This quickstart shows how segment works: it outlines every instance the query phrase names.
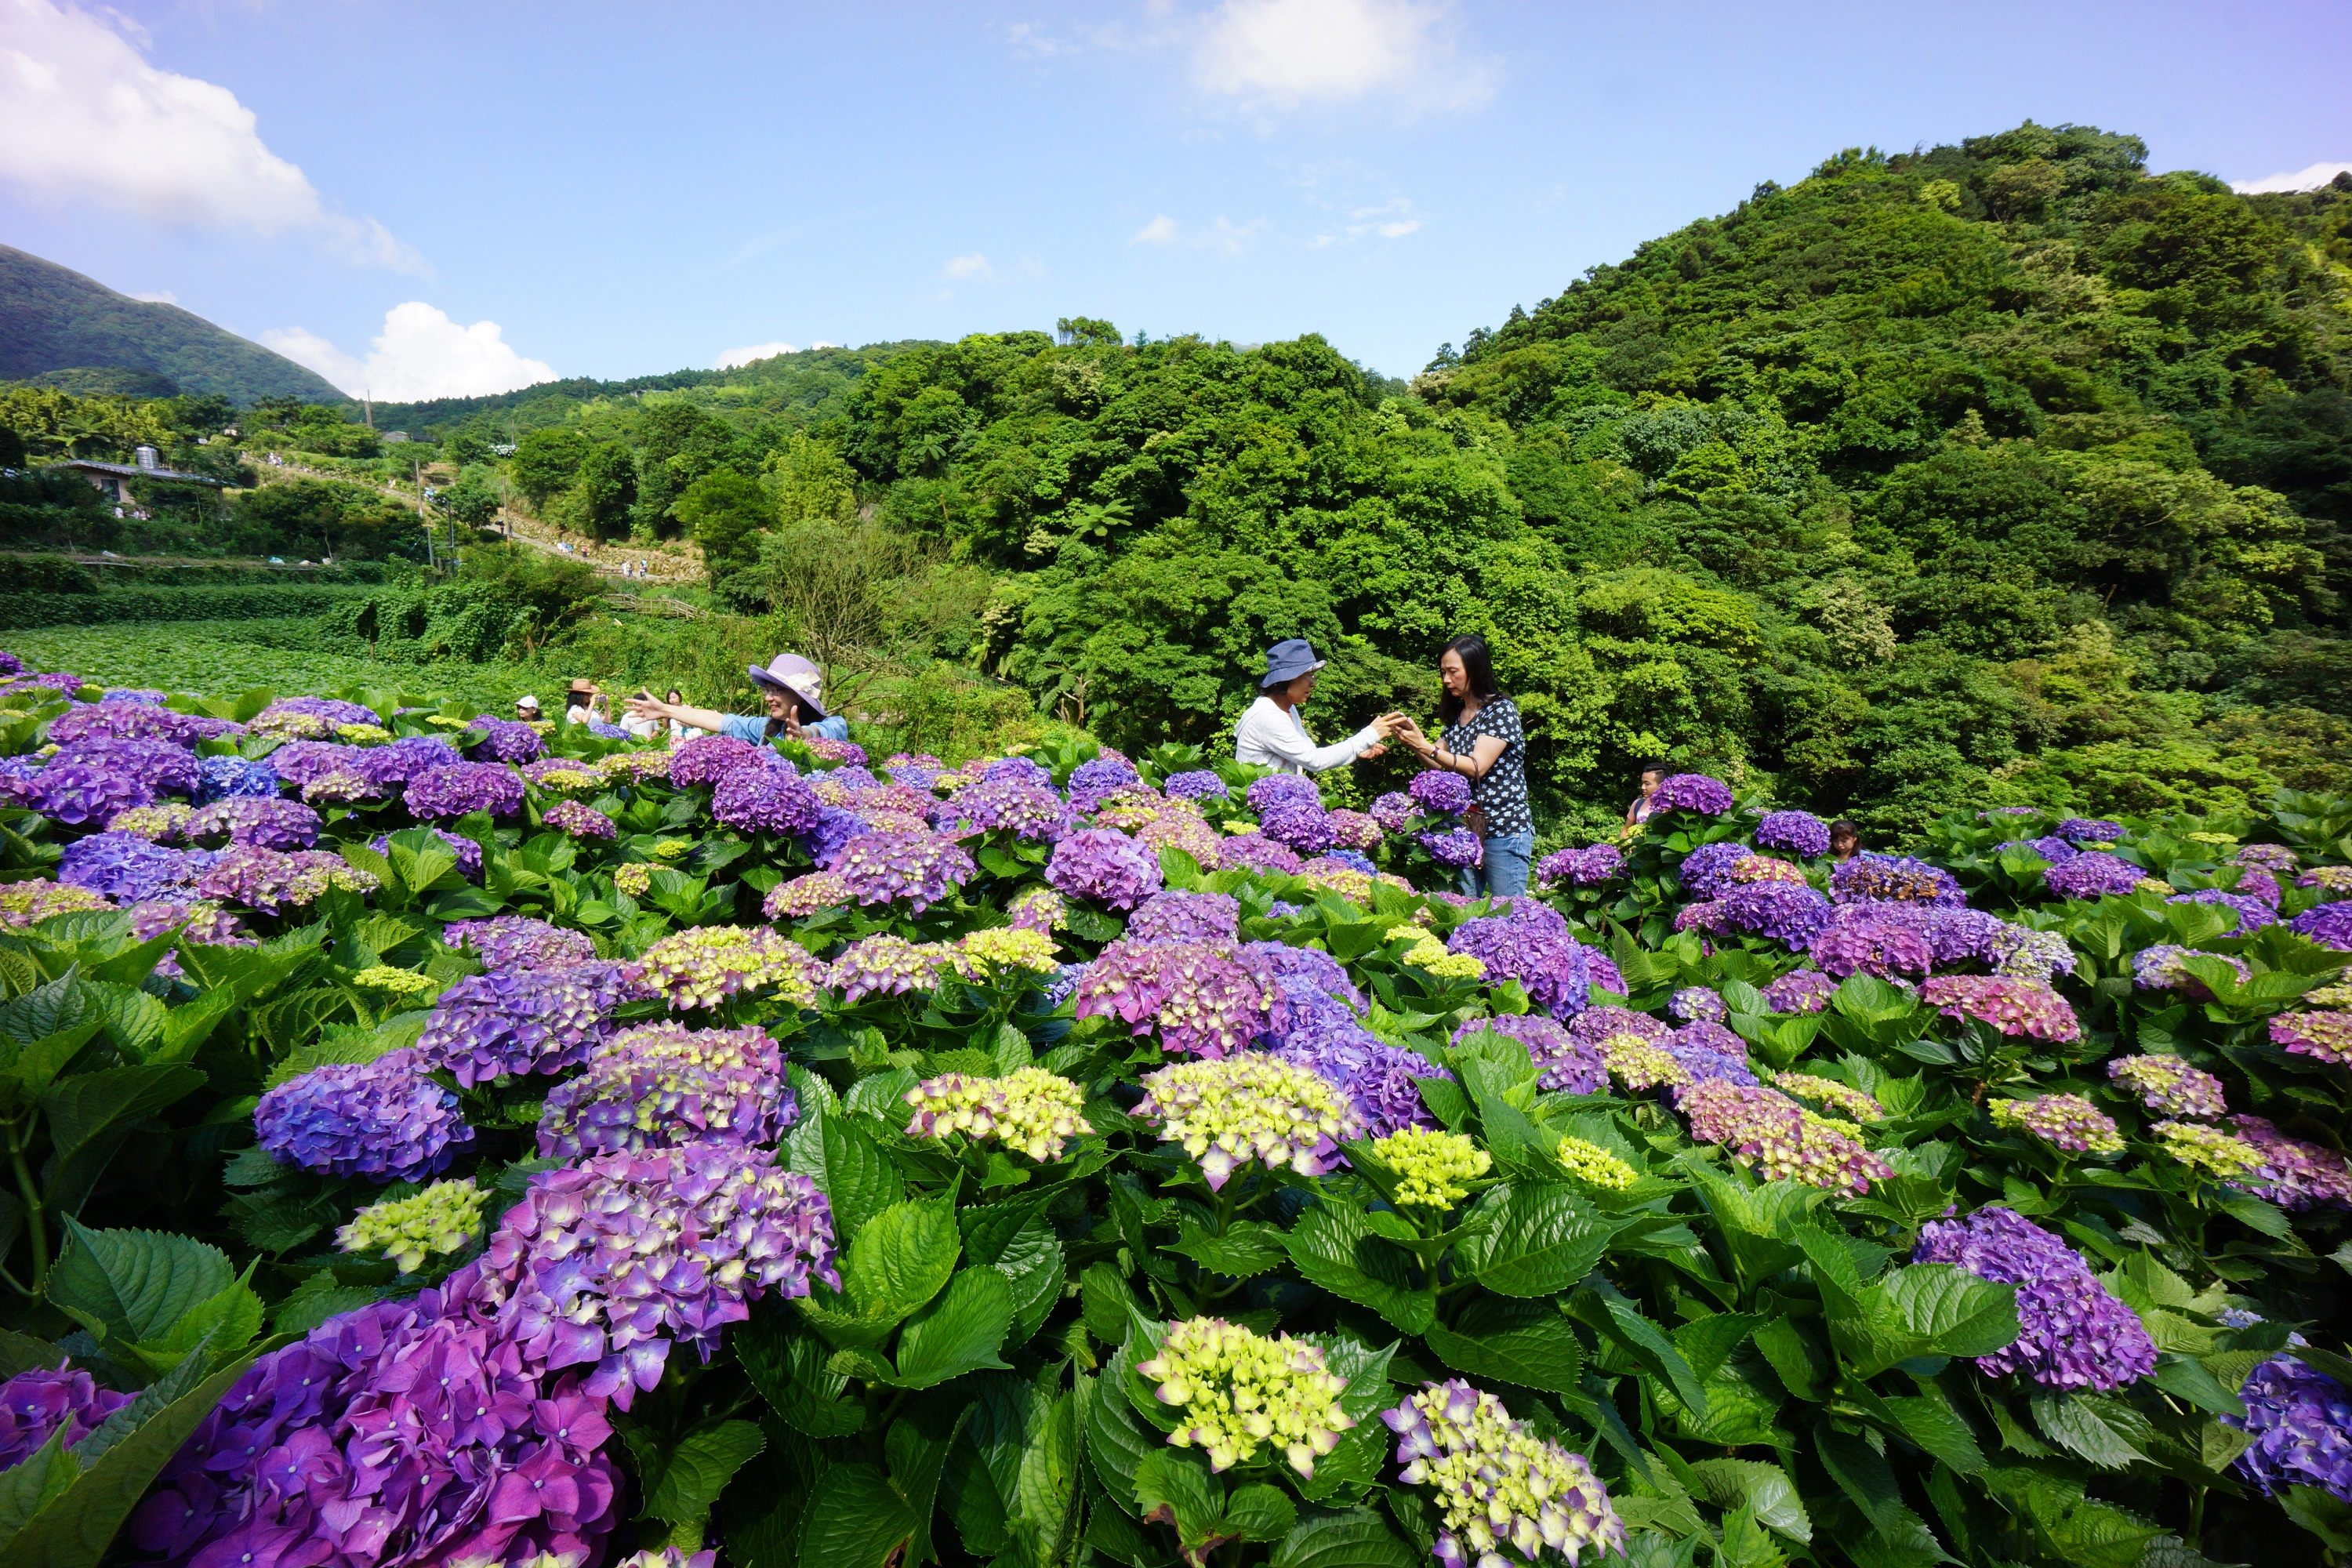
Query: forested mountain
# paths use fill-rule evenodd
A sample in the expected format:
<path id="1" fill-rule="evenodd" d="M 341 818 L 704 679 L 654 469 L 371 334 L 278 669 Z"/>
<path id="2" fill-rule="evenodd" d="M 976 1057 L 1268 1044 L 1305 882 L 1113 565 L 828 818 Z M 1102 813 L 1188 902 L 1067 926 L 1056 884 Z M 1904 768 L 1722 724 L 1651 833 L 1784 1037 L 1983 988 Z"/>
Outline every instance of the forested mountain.
<path id="1" fill-rule="evenodd" d="M 340 403 L 344 395 L 321 377 L 264 347 L 235 335 L 175 305 L 131 300 L 78 272 L 0 244 L 0 381 L 38 379 L 71 393 L 219 395 L 245 405 L 268 396 Z"/>
<path id="2" fill-rule="evenodd" d="M 549 519 L 603 536 L 691 534 L 703 545 L 717 604 L 847 665 L 977 668 L 1119 745 L 1218 741 L 1249 695 L 1264 645 L 1303 634 L 1336 654 L 1312 719 L 1329 733 L 1391 705 L 1429 713 L 1441 641 L 1481 630 L 1527 717 L 1547 830 L 1598 826 L 1620 809 L 1636 763 L 1652 756 L 1768 783 L 1780 796 L 1906 832 L 1952 806 L 2010 799 L 2121 811 L 2232 807 L 2277 785 L 2352 787 L 2352 179 L 2308 195 L 2242 197 L 2200 174 L 2150 174 L 2135 137 L 2033 126 L 1902 156 L 1856 151 L 1663 239 L 1444 351 L 1410 387 L 1371 376 L 1316 335 L 1244 350 L 1191 337 L 1129 343 L 1109 323 L 811 353 L 624 384 L 566 383 L 392 414 L 465 463 L 516 441 L 505 477 Z"/>

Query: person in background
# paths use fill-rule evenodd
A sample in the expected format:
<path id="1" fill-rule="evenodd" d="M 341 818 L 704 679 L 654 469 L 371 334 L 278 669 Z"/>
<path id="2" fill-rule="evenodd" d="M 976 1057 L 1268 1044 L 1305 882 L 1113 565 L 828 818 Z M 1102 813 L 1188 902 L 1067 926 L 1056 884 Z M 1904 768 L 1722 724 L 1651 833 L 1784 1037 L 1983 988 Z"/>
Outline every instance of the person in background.
<path id="1" fill-rule="evenodd" d="M 609 700 L 594 683 L 583 678 L 571 680 L 568 689 L 568 705 L 565 717 L 566 724 L 579 725 L 593 721 L 609 721 Z"/>
<path id="2" fill-rule="evenodd" d="M 1482 864 L 1461 870 L 1461 889 L 1466 896 L 1515 897 L 1526 892 L 1536 840 L 1525 773 L 1526 744 L 1520 717 L 1514 702 L 1498 689 L 1488 643 L 1475 634 L 1454 638 L 1441 655 L 1440 671 L 1444 692 L 1438 710 L 1444 725 L 1439 742 L 1430 742 L 1412 721 L 1396 715 L 1396 737 L 1433 769 L 1459 773 L 1472 780 L 1473 805 L 1465 822 L 1483 840 Z"/>
<path id="3" fill-rule="evenodd" d="M 1646 822 L 1654 810 L 1654 797 L 1667 774 L 1667 769 L 1663 763 L 1650 763 L 1643 765 L 1640 774 L 1639 793 L 1625 813 L 1625 823 L 1628 827 L 1636 827 Z"/>
<path id="4" fill-rule="evenodd" d="M 516 719 L 520 721 L 530 722 L 540 721 L 542 716 L 540 701 L 535 695 L 525 693 L 515 700 Z"/>
<path id="5" fill-rule="evenodd" d="M 1830 830 L 1830 853 L 1834 859 L 1841 862 L 1852 860 L 1860 853 L 1862 847 L 1861 833 L 1856 824 L 1848 819 L 1840 819 L 1832 823 Z"/>
<path id="6" fill-rule="evenodd" d="M 776 738 L 848 740 L 847 721 L 826 712 L 822 705 L 822 675 L 814 664 L 800 655 L 786 653 L 778 655 L 768 667 L 746 667 L 749 674 L 765 700 L 766 715 L 735 715 L 656 700 L 646 693 L 628 699 L 627 709 L 632 715 L 669 721 L 759 743 Z"/>
<path id="7" fill-rule="evenodd" d="M 1380 719 L 1341 742 L 1318 747 L 1297 711 L 1313 695 L 1319 671 L 1328 661 L 1318 658 L 1307 639 L 1288 639 L 1268 649 L 1259 696 L 1236 723 L 1234 756 L 1238 762 L 1290 773 L 1318 773 L 1364 758 L 1376 758 L 1385 752 L 1384 742 L 1395 728 L 1388 718 Z"/>
<path id="8" fill-rule="evenodd" d="M 674 719 L 667 721 L 670 745 L 673 749 L 689 740 L 700 737 L 709 731 Z M 679 689 L 671 688 L 667 694 L 666 703 L 673 708 L 685 706 L 683 693 Z"/>

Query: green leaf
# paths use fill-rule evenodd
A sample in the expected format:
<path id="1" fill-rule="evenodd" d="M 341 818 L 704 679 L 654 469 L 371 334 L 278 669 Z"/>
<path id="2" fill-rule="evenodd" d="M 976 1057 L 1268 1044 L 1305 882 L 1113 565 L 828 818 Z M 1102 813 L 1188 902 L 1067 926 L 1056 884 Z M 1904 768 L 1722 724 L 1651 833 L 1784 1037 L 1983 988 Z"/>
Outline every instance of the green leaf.
<path id="1" fill-rule="evenodd" d="M 1138 1467 L 1135 1489 L 1142 1520 L 1172 1526 L 1188 1556 L 1217 1536 L 1223 1515 L 1221 1489 L 1208 1470 L 1206 1459 L 1194 1451 L 1163 1447 L 1147 1456 Z"/>
<path id="2" fill-rule="evenodd" d="M 1583 1353 L 1570 1323 L 1549 1303 L 1481 1296 L 1472 1301 L 1454 1328 L 1433 1324 L 1423 1336 L 1426 1343 L 1448 1366 L 1473 1378 L 1497 1380 L 1540 1391 L 1567 1394 L 1578 1389 L 1583 1364 Z"/>
<path id="3" fill-rule="evenodd" d="M 1747 1508 L 1763 1526 L 1801 1543 L 1811 1543 L 1813 1525 L 1793 1482 L 1779 1464 L 1717 1458 L 1696 1461 L 1688 1467 L 1696 1479 L 1696 1490 L 1711 1504 L 1727 1510 Z"/>
<path id="4" fill-rule="evenodd" d="M 877 1468 L 866 1462 L 835 1465 L 818 1477 L 803 1515 L 797 1562 L 800 1568 L 884 1568 L 912 1536 L 918 1522 L 914 1513 Z"/>
<path id="5" fill-rule="evenodd" d="M 1339 1512 L 1312 1514 L 1303 1519 L 1282 1539 L 1272 1557 L 1270 1568 L 1419 1568 L 1426 1556 L 1405 1542 L 1381 1513 L 1367 1507 Z"/>
<path id="6" fill-rule="evenodd" d="M 910 1389 L 928 1388 L 971 1371 L 1006 1366 L 996 1352 L 1013 1322 L 1014 1306 L 1012 1285 L 1001 1271 L 986 1266 L 957 1271 L 944 1292 L 907 1323 L 898 1342 L 897 1384 Z"/>
<path id="7" fill-rule="evenodd" d="M 1571 1187 L 1565 1184 L 1541 1183 L 1495 1189 L 1473 1212 L 1491 1221 L 1464 1243 L 1462 1263 L 1483 1287 L 1504 1295 L 1532 1298 L 1557 1295 L 1589 1275 L 1607 1248 L 1612 1230 L 1597 1221 Z"/>
<path id="8" fill-rule="evenodd" d="M 1881 1402 L 1900 1432 L 1934 1459 L 1960 1474 L 1972 1474 L 1985 1467 L 1985 1457 L 1971 1429 L 1939 1391 L 1929 1394 L 1891 1397 Z"/>
<path id="9" fill-rule="evenodd" d="M 184 1313 L 226 1290 L 235 1278 L 226 1256 L 221 1250 L 180 1235 L 138 1230 L 89 1230 L 67 1215 L 68 1245 L 49 1275 L 46 1289 L 51 1302 L 103 1337 L 136 1342 L 161 1339 Z"/>
<path id="10" fill-rule="evenodd" d="M 796 1304 L 835 1343 L 876 1345 L 897 1325 L 936 1296 L 954 1272 L 961 1244 L 948 1198 L 900 1202 L 880 1212 L 856 1235 L 843 1268 L 844 1290 L 837 1294 L 819 1284 Z"/>
<path id="11" fill-rule="evenodd" d="M 44 1183 L 52 1205 L 75 1213 L 132 1124 L 173 1104 L 205 1083 L 205 1074 L 184 1066 L 142 1064 L 69 1076 L 53 1084 L 39 1099 L 49 1125 L 52 1151 Z"/>
<path id="12" fill-rule="evenodd" d="M 733 1475 L 765 1448 L 765 1439 L 755 1424 L 743 1420 L 729 1420 L 688 1433 L 663 1456 L 657 1471 L 640 1477 L 645 1495 L 643 1516 L 676 1525 L 699 1527 Z"/>
<path id="13" fill-rule="evenodd" d="M 1000 1238 L 1001 1225 L 982 1229 L 966 1223 L 966 1255 L 971 1262 L 992 1267 L 1003 1275 L 1013 1289 L 1014 1346 L 1026 1342 L 1037 1332 L 1061 1297 L 1066 1262 L 1062 1246 L 1041 1205 L 1012 1215 L 1016 1226 Z"/>
<path id="14" fill-rule="evenodd" d="M 1238 1488 L 1225 1502 L 1224 1525 L 1230 1532 L 1246 1541 L 1266 1542 L 1282 1540 L 1295 1527 L 1297 1509 L 1280 1489 L 1266 1484 L 1254 1484 Z"/>
<path id="15" fill-rule="evenodd" d="M 1087 1410 L 1085 1449 L 1096 1473 L 1114 1502 L 1130 1514 L 1140 1515 L 1134 1479 L 1145 1458 L 1164 1445 L 1164 1436 L 1145 1427 L 1124 1390 L 1135 1358 L 1131 1342 L 1122 1344 L 1103 1370 Z"/>
<path id="16" fill-rule="evenodd" d="M 868 1221 L 904 1197 L 903 1183 L 872 1140 L 846 1116 L 835 1112 L 816 1112 L 808 1124 L 794 1129 L 785 1142 L 789 1168 L 810 1178 L 825 1194 L 833 1213 L 836 1236 L 846 1241 L 859 1236 Z"/>
<path id="17" fill-rule="evenodd" d="M 1577 1291 L 1569 1299 L 1571 1315 L 1610 1339 L 1642 1365 L 1665 1379 L 1678 1397 L 1697 1415 L 1706 1415 L 1708 1403 L 1705 1388 L 1671 1339 L 1632 1303 L 1617 1294 L 1589 1289 Z"/>
<path id="18" fill-rule="evenodd" d="M 2117 1469 L 2147 1460 L 2143 1447 L 2156 1438 L 2155 1429 L 2146 1417 L 2120 1401 L 2096 1394 L 2036 1393 L 2029 1403 L 2037 1426 L 2053 1444 L 2102 1468 Z"/>
<path id="19" fill-rule="evenodd" d="M 2239 1395 L 2221 1383 L 2203 1363 L 2189 1356 L 2172 1352 L 2161 1353 L 2152 1380 L 2159 1388 L 2192 1405 L 2213 1413 L 2243 1419 L 2246 1408 Z"/>
<path id="20" fill-rule="evenodd" d="M 1858 1299 L 1859 1317 L 1832 1316 L 1832 1330 L 1843 1354 L 1857 1375 L 1870 1377 L 1905 1361 L 1922 1356 L 1977 1357 L 1989 1354 L 2015 1341 L 2019 1331 L 2014 1287 L 1990 1283 L 1952 1265 L 1927 1264 L 1904 1267 L 1865 1289 Z"/>
<path id="21" fill-rule="evenodd" d="M 1418 1335 L 1435 1321 L 1434 1299 L 1428 1290 L 1412 1286 L 1412 1260 L 1406 1253 L 1371 1230 L 1361 1210 L 1349 1204 L 1327 1201 L 1303 1211 L 1286 1238 L 1292 1258 L 1304 1279 L 1342 1299 L 1372 1309 L 1401 1331 Z"/>
<path id="22" fill-rule="evenodd" d="M 7 1541 L 67 1490 L 80 1473 L 80 1464 L 66 1450 L 66 1429 L 60 1426 L 41 1447 L 0 1475 L 0 1542 Z"/>
<path id="23" fill-rule="evenodd" d="M 1212 1272 L 1235 1279 L 1252 1278 L 1283 1263 L 1289 1257 L 1280 1229 L 1273 1225 L 1254 1221 L 1240 1221 L 1233 1223 L 1223 1237 L 1214 1236 L 1195 1223 L 1188 1221 L 1181 1226 L 1179 1238 L 1168 1246 L 1168 1250 L 1189 1258 Z"/>

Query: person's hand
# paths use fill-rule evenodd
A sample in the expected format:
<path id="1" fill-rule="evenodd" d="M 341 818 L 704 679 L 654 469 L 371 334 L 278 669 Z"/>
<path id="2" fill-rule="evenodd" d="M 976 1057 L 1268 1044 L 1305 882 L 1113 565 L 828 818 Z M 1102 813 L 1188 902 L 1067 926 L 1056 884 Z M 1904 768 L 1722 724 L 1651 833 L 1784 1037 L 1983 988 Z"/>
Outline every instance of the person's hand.
<path id="1" fill-rule="evenodd" d="M 1359 760 L 1376 760 L 1386 755 L 1390 748 L 1386 742 L 1379 742 L 1368 747 L 1359 754 Z"/>
<path id="2" fill-rule="evenodd" d="M 632 717 L 661 719 L 668 716 L 667 704 L 643 694 L 629 698 L 626 701 L 626 707 Z"/>
<path id="3" fill-rule="evenodd" d="M 1401 715 L 1395 715 L 1395 726 L 1390 733 L 1417 752 L 1427 752 L 1432 747 L 1412 719 Z"/>

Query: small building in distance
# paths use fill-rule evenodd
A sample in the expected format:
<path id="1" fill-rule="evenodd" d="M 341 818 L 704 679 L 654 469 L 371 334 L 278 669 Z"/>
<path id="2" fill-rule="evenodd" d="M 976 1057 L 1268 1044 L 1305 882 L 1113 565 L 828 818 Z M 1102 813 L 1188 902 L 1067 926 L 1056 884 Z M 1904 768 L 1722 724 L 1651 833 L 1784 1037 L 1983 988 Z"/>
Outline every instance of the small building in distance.
<path id="1" fill-rule="evenodd" d="M 88 459 L 69 459 L 53 466 L 80 474 L 102 492 L 110 494 L 118 509 L 142 509 L 142 503 L 133 485 L 151 483 L 184 484 L 205 487 L 216 491 L 225 490 L 224 481 L 204 475 L 178 471 L 163 466 L 155 447 L 142 445 L 134 450 L 134 464 L 118 464 Z"/>
<path id="2" fill-rule="evenodd" d="M 379 438 L 381 444 L 386 445 L 408 443 L 412 438 L 405 431 L 389 431 L 382 434 Z"/>

